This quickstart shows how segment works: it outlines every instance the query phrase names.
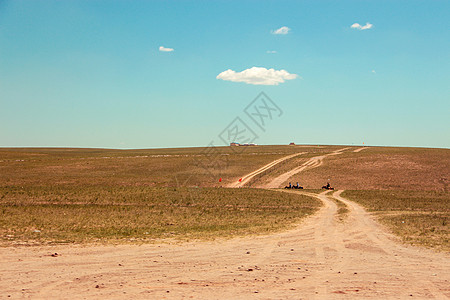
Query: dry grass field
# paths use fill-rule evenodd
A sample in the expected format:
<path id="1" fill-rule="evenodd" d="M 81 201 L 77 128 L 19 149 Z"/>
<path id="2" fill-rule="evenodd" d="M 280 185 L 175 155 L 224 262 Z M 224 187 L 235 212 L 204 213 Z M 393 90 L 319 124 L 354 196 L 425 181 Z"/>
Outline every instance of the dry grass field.
<path id="1" fill-rule="evenodd" d="M 255 146 L 251 147 L 232 148 L 230 147 L 129 150 L 46 148 L 6 148 L 0 149 L 0 186 L 31 186 L 62 185 L 80 186 L 91 185 L 148 186 L 165 187 L 169 185 L 182 186 L 197 186 L 208 187 L 223 186 L 237 179 L 250 171 L 258 168 L 274 160 L 293 153 L 304 152 L 315 154 L 327 153 L 340 147 L 333 146 Z M 222 183 L 218 182 L 218 178 L 223 178 Z"/>
<path id="2" fill-rule="evenodd" d="M 150 242 L 156 239 L 166 238 L 187 239 L 202 239 L 271 232 L 288 227 L 305 216 L 313 213 L 320 205 L 318 201 L 306 196 L 281 193 L 264 190 L 214 188 L 169 188 L 94 186 L 76 187 L 48 186 L 46 187 L 6 187 L 0 188 L 0 235 L 4 244 L 41 244 L 96 242 Z"/>
<path id="3" fill-rule="evenodd" d="M 307 170 L 290 180 L 300 182 L 307 188 L 313 188 L 321 185 L 328 178 L 336 189 L 354 190 L 410 190 L 419 191 L 423 190 L 432 191 L 449 191 L 450 183 L 450 149 L 405 148 L 383 147 L 369 147 L 359 152 L 347 151 L 340 155 L 328 157 L 323 165 L 319 168 Z"/>
<path id="4" fill-rule="evenodd" d="M 369 211 L 374 213 L 378 219 L 394 233 L 399 236 L 406 242 L 417 245 L 422 245 L 446 251 L 450 251 L 450 231 L 449 227 L 450 217 L 450 192 L 426 191 L 364 191 L 346 190 L 341 194 L 348 199 L 356 202 L 366 207 Z"/>
<path id="5" fill-rule="evenodd" d="M 448 188 L 450 177 L 450 149 L 403 148 L 369 147 L 357 152 L 351 149 L 336 156 L 328 156 L 320 167 L 307 169 L 297 175 L 290 178 L 284 183 L 298 181 L 307 188 L 316 187 L 328 179 L 336 189 L 345 190 L 343 196 L 362 205 L 375 214 L 377 218 L 393 233 L 399 236 L 407 243 L 429 247 L 446 251 L 450 251 L 450 232 L 448 223 L 450 218 L 450 192 Z M 346 207 L 337 201 L 338 208 L 341 213 L 340 218 L 345 219 Z"/>
<path id="6" fill-rule="evenodd" d="M 109 299 L 133 298 L 138 299 L 222 298 L 227 299 L 241 298 L 326 299 L 339 297 L 350 298 L 429 298 L 444 299 L 450 297 L 448 253 L 450 249 L 448 224 L 450 196 L 447 188 L 450 166 L 450 150 L 433 149 L 326 146 L 254 146 L 236 154 L 230 146 L 214 149 L 199 148 L 140 150 L 70 149 L 0 149 L 0 289 L 5 297 L 17 298 L 58 299 L 77 294 L 80 298 Z M 298 182 L 306 188 L 302 190 L 279 189 L 286 184 Z M 400 236 L 404 242 L 431 248 L 405 246 L 390 233 Z M 329 180 L 335 191 L 324 191 L 320 188 Z M 226 165 L 217 166 L 215 158 L 225 158 Z M 247 179 L 240 189 L 238 179 L 243 177 Z"/>
<path id="7" fill-rule="evenodd" d="M 206 238 L 272 231 L 288 227 L 316 209 L 320 202 L 306 196 L 286 195 L 274 191 L 218 188 L 238 180 L 242 176 L 279 158 L 296 153 L 302 154 L 284 161 L 250 179 L 246 186 L 257 186 L 306 162 L 311 158 L 329 154 L 345 146 L 255 146 L 240 149 L 228 147 L 137 150 L 5 148 L 0 150 L 0 234 L 3 244 L 19 243 L 30 244 L 40 243 L 117 242 L 146 242 L 162 238 Z M 383 212 L 382 221 L 407 241 L 442 248 L 448 247 L 448 239 L 450 150 L 442 149 L 369 147 L 356 152 L 361 147 L 350 147 L 337 156 L 327 156 L 319 167 L 307 169 L 289 178 L 284 184 L 298 182 L 312 193 L 320 193 L 318 189 L 330 179 L 335 188 L 349 190 L 342 194 L 378 213 Z M 344 221 L 348 208 L 334 198 L 338 206 L 340 219 Z"/>
<path id="8" fill-rule="evenodd" d="M 317 209 L 321 203 L 307 196 L 280 194 L 275 191 L 216 188 L 237 179 L 247 171 L 263 165 L 275 159 L 298 151 L 298 147 L 267 146 L 246 148 L 242 153 L 236 154 L 228 147 L 218 148 L 221 157 L 227 158 L 226 168 L 218 172 L 213 168 L 201 168 L 218 156 L 202 148 L 140 150 L 72 149 L 0 149 L 0 238 L 4 245 L 19 244 L 102 242 L 148 242 L 163 238 L 190 239 L 207 239 L 217 237 L 269 232 L 286 228 Z M 303 151 L 324 152 L 328 147 L 301 147 Z M 223 182 L 217 182 L 223 176 Z"/>

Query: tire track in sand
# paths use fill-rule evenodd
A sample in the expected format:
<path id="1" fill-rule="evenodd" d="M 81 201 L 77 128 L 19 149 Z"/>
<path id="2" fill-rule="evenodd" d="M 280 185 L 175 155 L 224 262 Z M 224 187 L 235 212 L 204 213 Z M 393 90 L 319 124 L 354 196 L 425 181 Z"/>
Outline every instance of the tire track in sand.
<path id="1" fill-rule="evenodd" d="M 335 193 L 335 197 L 349 206 L 347 221 L 343 222 L 337 221 L 337 205 L 324 194 L 309 194 L 321 200 L 324 204 L 320 210 L 293 229 L 284 232 L 263 236 L 250 236 L 228 240 L 166 244 L 81 247 L 66 246 L 31 248 L 0 249 L 3 258 L 0 262 L 0 289 L 5 296 L 11 294 L 13 298 L 19 297 L 68 299 L 73 295 L 82 298 L 111 299 L 131 298 L 144 299 L 177 299 L 191 297 L 197 299 L 327 299 L 358 298 L 386 299 L 425 298 L 446 299 L 450 296 L 449 281 L 450 261 L 448 255 L 399 244 L 375 222 L 363 208 Z M 62 253 L 60 257 L 54 258 L 42 254 L 50 252 Z M 306 193 L 302 191 L 286 191 L 281 192 Z"/>
<path id="2" fill-rule="evenodd" d="M 280 175 L 272 180 L 268 183 L 257 187 L 264 188 L 275 188 L 279 187 L 286 181 L 291 177 L 305 170 L 315 168 L 321 166 L 323 163 L 323 161 L 326 157 L 336 155 L 342 154 L 342 151 L 349 149 L 349 147 L 345 148 L 339 149 L 327 154 L 323 155 L 310 158 L 310 159 L 301 165 L 291 170 Z"/>
<path id="3" fill-rule="evenodd" d="M 372 245 L 386 253 L 389 257 L 390 265 L 393 266 L 392 271 L 397 266 L 409 266 L 405 268 L 417 265 L 420 265 L 424 257 L 417 248 L 408 247 L 399 243 L 397 238 L 385 231 L 372 217 L 363 207 L 355 203 L 340 196 L 343 190 L 340 190 L 333 193 L 332 197 L 346 204 L 351 213 L 349 222 L 354 225 L 358 223 L 357 230 L 359 239 L 363 238 L 365 243 L 358 242 L 359 244 L 367 246 Z M 437 299 L 446 299 L 447 296 L 437 287 L 433 284 L 432 276 L 426 276 L 426 270 L 422 273 L 415 272 L 409 275 L 409 282 L 426 291 L 433 297 Z M 355 229 L 346 228 L 350 235 L 355 232 Z M 401 269 L 402 273 L 406 271 Z"/>
<path id="4" fill-rule="evenodd" d="M 228 187 L 233 188 L 238 188 L 243 186 L 251 180 L 251 179 L 267 170 L 284 161 L 289 159 L 306 153 L 307 152 L 299 152 L 301 153 L 297 153 L 283 157 L 274 161 L 244 176 L 243 176 L 241 181 L 236 181 L 228 185 Z"/>
<path id="5" fill-rule="evenodd" d="M 357 149 L 356 149 L 352 152 L 357 153 L 368 148 L 369 147 L 362 147 Z"/>

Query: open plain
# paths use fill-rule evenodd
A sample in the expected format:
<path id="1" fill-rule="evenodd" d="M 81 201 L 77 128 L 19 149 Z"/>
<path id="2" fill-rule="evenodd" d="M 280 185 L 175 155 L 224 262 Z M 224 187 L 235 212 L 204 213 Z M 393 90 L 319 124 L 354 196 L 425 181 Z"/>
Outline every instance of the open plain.
<path id="1" fill-rule="evenodd" d="M 226 157 L 226 168 L 216 169 L 206 163 L 212 161 L 202 148 L 143 150 L 57 149 L 0 149 L 0 196 L 1 200 L 0 297 L 63 298 L 172 298 L 303 299 L 356 298 L 428 298 L 445 299 L 450 297 L 449 206 L 450 153 L 448 149 L 323 146 L 255 146 L 238 153 L 228 147 L 220 148 L 220 157 Z M 300 182 L 304 190 L 278 189 L 290 183 Z M 336 191 L 318 191 L 329 180 Z"/>

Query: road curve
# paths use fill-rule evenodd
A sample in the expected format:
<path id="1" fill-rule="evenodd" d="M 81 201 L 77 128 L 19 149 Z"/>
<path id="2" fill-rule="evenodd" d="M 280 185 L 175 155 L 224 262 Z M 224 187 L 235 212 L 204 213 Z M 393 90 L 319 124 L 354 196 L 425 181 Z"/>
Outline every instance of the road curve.
<path id="1" fill-rule="evenodd" d="M 352 152 L 357 153 L 368 148 L 369 147 L 362 147 L 357 149 L 356 149 Z"/>
<path id="2" fill-rule="evenodd" d="M 329 156 L 338 155 L 342 153 L 342 151 L 349 149 L 348 147 L 346 148 L 339 149 L 327 154 L 323 155 L 310 158 L 310 159 L 301 165 L 291 170 L 280 175 L 273 179 L 269 182 L 261 186 L 256 187 L 263 188 L 278 188 L 286 181 L 291 177 L 305 170 L 314 168 L 318 167 L 323 164 L 324 159 Z"/>
<path id="3" fill-rule="evenodd" d="M 238 188 L 243 186 L 247 183 L 253 178 L 257 175 L 258 175 L 273 167 L 282 162 L 286 160 L 306 153 L 307 152 L 299 152 L 301 153 L 297 153 L 283 157 L 279 159 L 275 160 L 268 164 L 246 175 L 241 178 L 241 181 L 236 181 L 228 185 L 228 187 L 233 188 Z"/>
<path id="4" fill-rule="evenodd" d="M 341 197 L 339 190 L 333 196 L 349 205 L 347 220 L 339 221 L 336 204 L 324 193 L 315 196 L 323 202 L 323 208 L 292 230 L 267 236 L 247 237 L 211 242 L 193 242 L 177 244 L 133 245 L 80 247 L 66 246 L 0 249 L 0 288 L 3 296 L 45 299 L 51 298 L 70 299 L 74 294 L 78 298 L 113 299 L 129 298 L 146 299 L 178 299 L 182 298 L 209 299 L 300 299 L 360 298 L 385 299 L 425 298 L 446 299 L 450 296 L 450 256 L 399 244 L 388 234 L 359 206 Z M 50 257 L 52 252 L 59 252 L 59 257 Z"/>
<path id="5" fill-rule="evenodd" d="M 400 244 L 397 239 L 388 233 L 360 206 L 342 197 L 340 191 L 333 192 L 327 191 L 320 194 L 305 193 L 323 202 L 320 210 L 289 231 L 263 236 L 252 236 L 220 241 L 110 246 L 71 246 L 0 248 L 0 285 L 1 297 L 46 299 L 51 298 L 68 299 L 75 298 L 118 299 L 126 298 L 147 299 L 178 299 L 182 298 L 209 299 L 343 299 L 351 298 L 394 299 L 446 299 L 450 298 L 450 255 Z M 349 210 L 343 222 L 339 217 L 336 203 L 332 198 L 345 203 Z M 305 191 L 279 190 L 280 192 L 301 193 Z M 316 157 L 315 163 L 324 158 Z M 50 256 L 57 251 L 59 256 Z"/>

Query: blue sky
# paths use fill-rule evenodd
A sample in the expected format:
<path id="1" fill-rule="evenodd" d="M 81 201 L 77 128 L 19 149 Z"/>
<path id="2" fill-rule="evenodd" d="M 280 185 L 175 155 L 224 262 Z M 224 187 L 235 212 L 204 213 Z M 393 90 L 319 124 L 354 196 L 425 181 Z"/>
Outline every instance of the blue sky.
<path id="1" fill-rule="evenodd" d="M 247 122 L 243 110 L 262 90 L 282 109 L 283 114 L 269 122 L 265 132 L 256 129 L 258 144 L 285 144 L 292 141 L 301 144 L 350 144 L 450 147 L 450 1 L 158 1 L 0 1 L 0 146 L 44 146 L 134 148 L 205 146 L 211 141 L 220 146 L 218 135 L 237 115 Z M 219 74 L 229 69 L 238 73 L 254 67 L 284 71 L 298 76 L 275 85 L 261 85 L 217 79 Z M 371 28 L 363 30 L 351 27 L 353 23 L 372 24 Z M 276 30 L 284 26 L 289 28 L 287 34 L 273 34 Z M 160 51 L 160 47 L 171 48 L 175 51 Z"/>

